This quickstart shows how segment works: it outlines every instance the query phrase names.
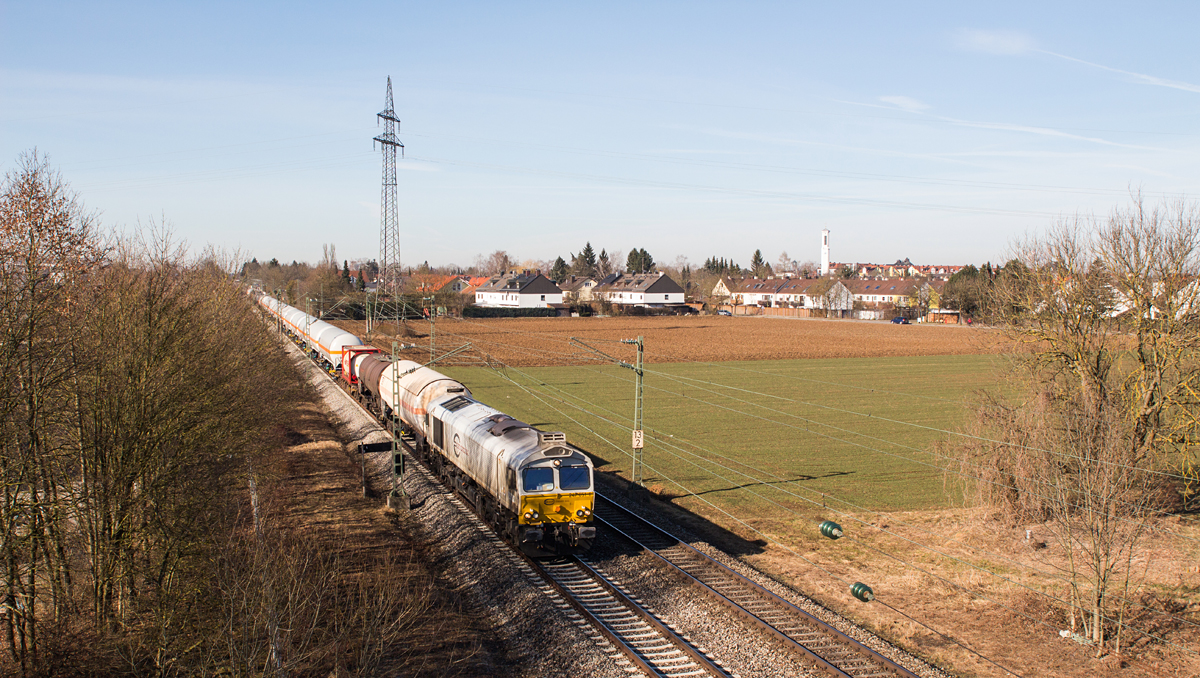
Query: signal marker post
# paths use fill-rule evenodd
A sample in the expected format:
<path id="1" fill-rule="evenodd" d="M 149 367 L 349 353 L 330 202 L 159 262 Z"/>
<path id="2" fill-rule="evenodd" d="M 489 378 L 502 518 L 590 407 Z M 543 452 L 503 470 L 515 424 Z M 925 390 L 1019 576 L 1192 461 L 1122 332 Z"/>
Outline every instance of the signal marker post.
<path id="1" fill-rule="evenodd" d="M 621 340 L 621 343 L 635 345 L 637 350 L 636 357 L 636 362 L 634 366 L 624 365 L 635 370 L 635 390 L 634 419 L 631 444 L 632 450 L 632 464 L 631 479 L 634 484 L 641 485 L 644 464 L 643 455 L 644 434 L 643 429 L 643 369 L 644 343 L 642 335 L 634 339 Z"/>

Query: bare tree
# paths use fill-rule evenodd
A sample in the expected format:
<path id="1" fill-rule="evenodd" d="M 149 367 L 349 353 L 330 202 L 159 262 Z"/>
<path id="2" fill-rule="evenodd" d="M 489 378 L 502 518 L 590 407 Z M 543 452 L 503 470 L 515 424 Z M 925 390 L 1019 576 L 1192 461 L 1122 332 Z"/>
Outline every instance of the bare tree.
<path id="1" fill-rule="evenodd" d="M 993 396 L 980 410 L 979 425 L 986 434 L 964 449 L 965 463 L 984 472 L 984 482 L 976 487 L 984 500 L 1000 505 L 1014 515 L 1043 520 L 1056 535 L 1068 561 L 1072 625 L 1080 625 L 1100 653 L 1108 643 L 1120 647 L 1124 598 L 1113 591 L 1129 592 L 1137 586 L 1131 566 L 1148 525 L 1160 512 L 1194 499 L 1200 350 L 1196 276 L 1200 273 L 1200 219 L 1195 206 L 1183 202 L 1148 208 L 1138 198 L 1130 208 L 1116 210 L 1105 220 L 1078 218 L 1056 224 L 1046 236 L 1019 243 L 1014 258 L 995 282 L 992 300 L 1011 338 L 1023 348 L 1017 355 L 1023 386 L 1007 397 Z M 1116 637 L 1107 636 L 1114 621 L 1118 623 Z"/>
<path id="2" fill-rule="evenodd" d="M 512 270 L 514 262 L 507 252 L 502 250 L 497 250 L 486 257 L 480 256 L 476 261 L 476 265 L 481 275 L 500 275 Z"/>
<path id="3" fill-rule="evenodd" d="M 59 404 L 71 401 L 69 359 L 75 335 L 69 317 L 79 309 L 73 291 L 97 258 L 92 222 L 71 190 L 35 151 L 20 157 L 16 169 L 5 177 L 0 198 L 0 376 L 6 382 L 0 394 L 0 569 L 3 584 L 4 628 L 11 655 L 23 675 L 41 672 L 46 665 L 44 627 L 70 611 L 72 581 L 67 569 L 66 526 L 58 494 L 69 478 L 72 460 L 69 448 L 63 444 L 63 433 L 71 428 Z"/>

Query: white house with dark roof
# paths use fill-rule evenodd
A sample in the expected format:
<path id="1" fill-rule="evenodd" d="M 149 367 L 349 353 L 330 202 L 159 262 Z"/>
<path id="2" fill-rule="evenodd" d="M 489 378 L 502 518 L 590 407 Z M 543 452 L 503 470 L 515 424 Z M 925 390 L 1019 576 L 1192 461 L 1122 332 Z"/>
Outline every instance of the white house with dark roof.
<path id="1" fill-rule="evenodd" d="M 526 308 L 544 308 L 550 305 L 562 303 L 562 290 L 538 271 L 527 271 L 512 271 L 503 275 L 493 277 L 475 289 L 475 302 L 478 306 L 491 307 Z"/>
<path id="2" fill-rule="evenodd" d="M 607 278 L 594 288 L 593 296 L 602 298 L 615 305 L 659 307 L 669 305 L 681 305 L 685 303 L 685 292 L 679 284 L 663 273 L 651 273 L 647 274 L 616 274 Z"/>

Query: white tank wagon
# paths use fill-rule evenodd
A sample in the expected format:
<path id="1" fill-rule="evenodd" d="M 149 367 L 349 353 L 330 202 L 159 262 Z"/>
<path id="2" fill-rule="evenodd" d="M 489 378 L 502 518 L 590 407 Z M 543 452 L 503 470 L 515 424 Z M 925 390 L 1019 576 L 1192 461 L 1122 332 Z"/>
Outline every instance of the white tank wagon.
<path id="1" fill-rule="evenodd" d="M 353 372 L 359 375 L 360 389 L 371 397 L 376 410 L 382 418 L 394 413 L 407 428 L 413 432 L 419 444 L 423 444 L 427 435 L 425 415 L 431 402 L 448 394 L 471 395 L 466 386 L 456 380 L 410 360 L 400 360 L 393 363 L 381 354 L 365 354 L 353 357 L 355 363 L 351 368 Z"/>
<path id="2" fill-rule="evenodd" d="M 591 516 L 594 509 L 593 466 L 587 455 L 567 443 L 565 433 L 540 431 L 466 395 L 449 393 L 429 404 L 424 427 L 428 434 L 423 447 L 432 466 L 475 506 L 480 515 L 505 534 L 525 552 L 534 556 L 549 556 L 588 551 L 597 533 Z"/>
<path id="3" fill-rule="evenodd" d="M 286 330 L 301 340 L 307 349 L 318 355 L 334 370 L 340 369 L 344 347 L 361 345 L 362 341 L 353 334 L 266 295 L 261 295 L 258 303 L 272 315 L 280 319 Z"/>
<path id="4" fill-rule="evenodd" d="M 439 372 L 409 360 L 391 361 L 377 353 L 353 355 L 350 370 L 358 376 L 358 396 L 383 419 L 396 416 L 413 437 L 414 451 L 428 462 L 433 470 L 473 504 L 481 516 L 531 556 L 545 556 L 577 553 L 589 549 L 596 534 L 591 515 L 594 508 L 593 466 L 585 453 L 567 444 L 564 433 L 540 431 L 473 399 L 467 386 Z"/>

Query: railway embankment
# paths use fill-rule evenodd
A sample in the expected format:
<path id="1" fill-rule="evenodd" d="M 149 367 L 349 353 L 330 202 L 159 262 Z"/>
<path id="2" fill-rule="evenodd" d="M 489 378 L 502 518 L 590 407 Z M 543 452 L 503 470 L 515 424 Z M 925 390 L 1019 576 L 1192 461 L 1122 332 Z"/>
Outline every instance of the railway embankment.
<path id="1" fill-rule="evenodd" d="M 444 620 L 447 635 L 456 633 L 460 613 L 479 623 L 477 642 L 472 656 L 432 656 L 428 659 L 447 675 L 594 676 L 601 678 L 626 678 L 629 666 L 612 645 L 572 615 L 570 607 L 550 592 L 507 546 L 455 501 L 455 496 L 412 463 L 403 484 L 412 508 L 392 513 L 382 508 L 391 481 L 390 452 L 368 454 L 365 460 L 357 459 L 358 444 L 387 440 L 380 425 L 290 343 L 289 351 L 322 403 L 342 443 L 336 453 L 342 473 L 341 491 L 327 498 L 330 503 L 360 501 L 391 522 L 398 543 L 407 535 L 419 545 L 420 555 L 451 603 Z M 362 499 L 359 469 L 364 467 L 370 498 Z"/>

